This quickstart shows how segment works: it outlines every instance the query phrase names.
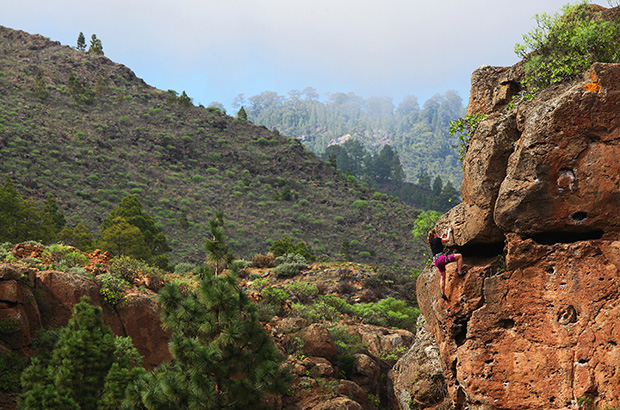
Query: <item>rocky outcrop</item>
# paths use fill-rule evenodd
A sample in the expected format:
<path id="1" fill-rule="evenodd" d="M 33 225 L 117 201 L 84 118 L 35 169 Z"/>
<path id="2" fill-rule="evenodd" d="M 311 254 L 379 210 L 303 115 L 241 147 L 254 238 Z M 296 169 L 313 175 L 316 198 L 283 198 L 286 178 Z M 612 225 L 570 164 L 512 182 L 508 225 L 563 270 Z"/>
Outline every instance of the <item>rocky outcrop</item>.
<path id="1" fill-rule="evenodd" d="M 89 296 L 93 304 L 101 306 L 103 310 L 104 321 L 116 335 L 130 336 L 139 353 L 144 357 L 144 366 L 150 369 L 171 358 L 167 345 L 169 335 L 160 327 L 159 306 L 155 299 L 155 294 L 149 291 L 127 294 L 125 303 L 115 308 L 105 303 L 99 292 L 99 283 L 85 276 L 56 271 L 42 271 L 5 264 L 0 266 L 0 324 L 4 324 L 3 340 L 9 349 L 29 357 L 31 344 L 36 331 L 42 327 L 63 326 L 67 324 L 74 306 L 78 303 L 82 296 Z"/>
<path id="2" fill-rule="evenodd" d="M 408 350 L 397 362 L 390 371 L 388 375 L 392 385 L 395 397 L 395 407 L 399 410 L 408 410 L 412 408 L 423 409 L 435 409 L 449 407 L 452 403 L 450 397 L 448 396 L 438 349 L 433 336 L 429 331 L 426 320 L 423 315 L 419 315 L 415 341 Z"/>
<path id="3" fill-rule="evenodd" d="M 440 298 L 438 274 L 434 268 L 427 268 L 418 279 L 417 289 L 418 301 L 440 353 L 440 361 L 448 393 L 456 409 L 572 409 L 580 399 L 587 399 L 597 406 L 620 407 L 620 382 L 617 378 L 620 349 L 619 317 L 620 275 L 620 161 L 620 64 L 594 64 L 584 76 L 574 82 L 553 86 L 535 95 L 533 99 L 519 99 L 520 65 L 510 68 L 480 67 L 472 77 L 472 91 L 468 113 L 482 112 L 488 114 L 472 137 L 464 162 L 463 202 L 443 216 L 437 227 L 454 226 L 454 245 L 460 248 L 469 267 L 468 274 L 462 278 L 455 275 L 453 265 L 448 268 L 447 302 Z M 404 399 L 411 389 L 397 389 Z"/>

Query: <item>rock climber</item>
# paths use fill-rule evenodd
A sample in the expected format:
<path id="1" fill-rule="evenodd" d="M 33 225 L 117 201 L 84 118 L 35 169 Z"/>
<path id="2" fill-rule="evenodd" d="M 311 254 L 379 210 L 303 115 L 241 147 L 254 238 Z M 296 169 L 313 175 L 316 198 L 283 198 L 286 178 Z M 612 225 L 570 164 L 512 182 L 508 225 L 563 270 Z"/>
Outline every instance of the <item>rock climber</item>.
<path id="1" fill-rule="evenodd" d="M 443 299 L 448 301 L 448 298 L 445 293 L 446 271 L 446 265 L 451 262 L 457 262 L 457 272 L 458 276 L 462 276 L 467 273 L 462 269 L 463 265 L 463 258 L 460 253 L 450 254 L 444 254 L 444 243 L 450 242 L 452 231 L 452 227 L 449 227 L 440 238 L 435 229 L 429 230 L 428 240 L 433 256 L 433 263 L 438 269 L 441 276 L 440 281 L 440 287 Z"/>

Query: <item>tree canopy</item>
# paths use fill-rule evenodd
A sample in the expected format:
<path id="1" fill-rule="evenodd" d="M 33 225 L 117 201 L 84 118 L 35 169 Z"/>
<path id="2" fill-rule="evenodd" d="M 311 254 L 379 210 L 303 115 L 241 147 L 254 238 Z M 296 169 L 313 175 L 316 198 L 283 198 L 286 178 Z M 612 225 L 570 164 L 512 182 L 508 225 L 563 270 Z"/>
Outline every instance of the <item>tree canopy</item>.
<path id="1" fill-rule="evenodd" d="M 42 204 L 30 199 L 25 199 L 16 189 L 11 179 L 7 177 L 4 184 L 0 186 L 0 242 L 8 242 L 15 243 L 28 240 L 36 240 L 46 243 L 50 243 L 56 240 L 59 233 L 63 228 L 66 222 L 64 216 L 59 210 L 55 198 L 52 194 L 48 194 L 46 201 Z"/>
<path id="2" fill-rule="evenodd" d="M 156 225 L 154 218 L 142 212 L 142 204 L 135 195 L 126 195 L 119 204 L 103 221 L 101 225 L 102 238 L 99 245 L 104 249 L 110 251 L 116 255 L 124 255 L 146 260 L 150 258 L 162 256 L 171 250 L 165 236 Z"/>
<path id="3" fill-rule="evenodd" d="M 256 124 L 263 125 L 270 129 L 278 129 L 281 133 L 299 139 L 311 150 L 320 155 L 346 139 L 358 141 L 368 151 L 374 154 L 388 144 L 397 153 L 402 164 L 404 181 L 413 181 L 424 171 L 441 176 L 444 181 L 450 181 L 458 187 L 462 178 L 462 171 L 455 148 L 457 142 L 448 133 L 450 121 L 463 116 L 465 112 L 461 97 L 454 91 L 434 95 L 420 107 L 415 96 L 407 95 L 396 107 L 391 98 L 385 97 L 364 98 L 353 93 L 329 93 L 324 102 L 319 100 L 315 89 L 308 87 L 302 91 L 294 90 L 289 92 L 287 98 L 272 91 L 266 91 L 246 99 L 242 94 L 233 101 L 236 107 L 243 105 L 249 120 Z M 354 167 L 347 165 L 343 170 L 350 168 L 353 174 L 357 175 Z"/>
<path id="4" fill-rule="evenodd" d="M 127 408 L 156 410 L 189 409 L 263 409 L 262 400 L 265 393 L 285 393 L 290 377 L 281 366 L 283 358 L 277 350 L 273 341 L 259 322 L 256 309 L 244 291 L 240 289 L 234 274 L 221 275 L 207 274 L 202 280 L 197 290 L 187 295 L 174 283 L 169 284 L 159 293 L 159 299 L 162 304 L 162 325 L 172 334 L 169 346 L 173 358 L 172 362 L 161 365 L 131 386 L 126 404 Z"/>
<path id="5" fill-rule="evenodd" d="M 22 374 L 23 393 L 19 398 L 18 406 L 19 410 L 62 409 L 90 410 L 119 408 L 124 396 L 125 387 L 145 371 L 141 366 L 141 358 L 128 338 L 114 337 L 109 327 L 104 324 L 101 307 L 91 305 L 89 297 L 83 297 L 73 310 L 72 316 L 66 327 L 61 329 L 51 351 L 33 357 L 31 365 Z"/>

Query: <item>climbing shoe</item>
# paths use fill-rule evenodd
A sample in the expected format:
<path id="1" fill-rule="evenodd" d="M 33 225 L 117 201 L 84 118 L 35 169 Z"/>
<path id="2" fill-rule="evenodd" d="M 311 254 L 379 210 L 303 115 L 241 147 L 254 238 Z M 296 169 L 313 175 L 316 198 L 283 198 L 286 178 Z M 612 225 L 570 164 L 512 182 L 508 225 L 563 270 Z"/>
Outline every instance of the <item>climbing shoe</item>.
<path id="1" fill-rule="evenodd" d="M 459 277 L 464 277 L 462 276 L 466 275 L 467 271 L 465 270 L 463 270 L 459 273 L 458 274 Z"/>
<path id="2" fill-rule="evenodd" d="M 444 294 L 442 292 L 442 299 L 446 301 L 448 301 L 448 297 Z"/>

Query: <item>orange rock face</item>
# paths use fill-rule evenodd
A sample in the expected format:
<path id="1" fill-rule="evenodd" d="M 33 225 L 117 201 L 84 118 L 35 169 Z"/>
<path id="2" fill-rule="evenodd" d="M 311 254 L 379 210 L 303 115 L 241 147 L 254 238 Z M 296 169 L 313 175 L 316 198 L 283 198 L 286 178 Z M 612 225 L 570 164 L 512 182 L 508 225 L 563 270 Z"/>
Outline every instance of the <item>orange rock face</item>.
<path id="1" fill-rule="evenodd" d="M 600 406 L 618 407 L 620 403 L 620 381 L 616 376 L 620 370 L 620 299 L 620 241 L 585 241 L 567 244 L 541 245 L 530 239 L 524 240 L 517 235 L 508 235 L 506 268 L 499 268 L 490 260 L 471 269 L 464 279 L 449 271 L 450 302 L 440 300 L 438 277 L 431 267 L 425 271 L 418 282 L 419 305 L 427 307 L 425 314 L 439 346 L 450 393 L 457 407 L 467 405 L 472 409 L 570 409 L 581 398 L 589 398 Z"/>
<path id="2" fill-rule="evenodd" d="M 596 63 L 581 79 L 549 88 L 511 107 L 503 97 L 518 68 L 505 69 L 481 68 L 474 76 L 469 111 L 476 109 L 489 114 L 473 135 L 464 163 L 463 202 L 443 216 L 437 227 L 454 226 L 455 245 L 460 247 L 470 271 L 464 278 L 457 277 L 451 265 L 448 271 L 447 302 L 442 301 L 435 267 L 427 268 L 417 282 L 418 303 L 438 346 L 449 395 L 457 409 L 573 409 L 581 399 L 588 399 L 599 408 L 620 407 L 620 301 L 620 160 L 620 65 Z"/>

